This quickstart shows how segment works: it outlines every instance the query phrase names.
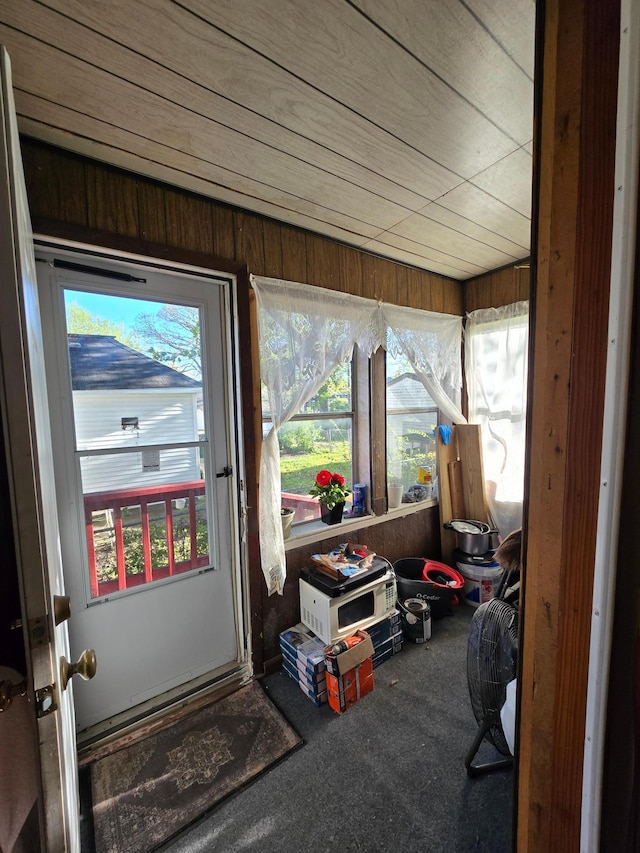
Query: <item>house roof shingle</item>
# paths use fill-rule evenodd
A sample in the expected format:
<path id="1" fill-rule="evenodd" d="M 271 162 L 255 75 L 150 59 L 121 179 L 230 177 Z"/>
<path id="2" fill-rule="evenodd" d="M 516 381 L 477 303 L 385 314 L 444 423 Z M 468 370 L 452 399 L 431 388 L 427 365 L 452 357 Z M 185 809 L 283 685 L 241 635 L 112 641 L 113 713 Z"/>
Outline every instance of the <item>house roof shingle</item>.
<path id="1" fill-rule="evenodd" d="M 173 388 L 186 388 L 199 389 L 202 385 L 192 378 L 137 351 L 116 340 L 113 336 L 103 335 L 73 333 L 68 335 L 68 347 L 73 391 L 162 389 Z"/>

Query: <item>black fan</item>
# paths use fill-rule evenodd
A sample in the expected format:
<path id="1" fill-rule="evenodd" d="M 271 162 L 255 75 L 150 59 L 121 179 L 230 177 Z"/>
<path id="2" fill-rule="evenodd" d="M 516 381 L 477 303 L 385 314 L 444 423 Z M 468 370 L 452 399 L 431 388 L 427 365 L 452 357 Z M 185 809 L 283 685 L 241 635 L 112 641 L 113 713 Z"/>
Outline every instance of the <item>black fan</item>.
<path id="1" fill-rule="evenodd" d="M 518 638 L 518 611 L 516 607 L 498 598 L 494 598 L 478 607 L 473 616 L 469 633 L 467 649 L 467 677 L 471 703 L 479 728 L 465 759 L 465 766 L 469 776 L 511 766 L 513 760 L 504 733 L 500 717 L 500 711 L 505 701 L 507 684 L 516 677 Z M 482 741 L 486 737 L 501 754 L 509 757 L 482 764 L 472 764 Z"/>

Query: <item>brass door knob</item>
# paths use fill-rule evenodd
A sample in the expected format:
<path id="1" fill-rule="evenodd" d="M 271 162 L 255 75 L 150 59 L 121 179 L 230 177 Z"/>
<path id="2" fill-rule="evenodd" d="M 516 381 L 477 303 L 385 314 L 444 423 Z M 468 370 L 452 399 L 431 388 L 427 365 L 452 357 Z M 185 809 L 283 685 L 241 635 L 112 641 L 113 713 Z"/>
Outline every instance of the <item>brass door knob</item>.
<path id="1" fill-rule="evenodd" d="M 76 663 L 69 663 L 63 655 L 60 660 L 60 678 L 62 690 L 65 690 L 70 679 L 77 674 L 84 680 L 90 680 L 95 676 L 97 668 L 97 661 L 95 651 L 91 649 L 83 651 Z"/>

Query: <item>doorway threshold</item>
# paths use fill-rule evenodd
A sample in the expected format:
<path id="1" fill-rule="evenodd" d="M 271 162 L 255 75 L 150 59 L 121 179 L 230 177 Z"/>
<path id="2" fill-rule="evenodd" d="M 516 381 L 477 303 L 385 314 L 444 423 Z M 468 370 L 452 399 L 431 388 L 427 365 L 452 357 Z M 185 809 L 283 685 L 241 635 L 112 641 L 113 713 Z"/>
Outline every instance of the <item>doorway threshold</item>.
<path id="1" fill-rule="evenodd" d="M 247 665 L 220 672 L 212 672 L 111 718 L 78 733 L 77 738 L 78 767 L 83 767 L 172 724 L 183 717 L 230 694 L 253 679 Z"/>

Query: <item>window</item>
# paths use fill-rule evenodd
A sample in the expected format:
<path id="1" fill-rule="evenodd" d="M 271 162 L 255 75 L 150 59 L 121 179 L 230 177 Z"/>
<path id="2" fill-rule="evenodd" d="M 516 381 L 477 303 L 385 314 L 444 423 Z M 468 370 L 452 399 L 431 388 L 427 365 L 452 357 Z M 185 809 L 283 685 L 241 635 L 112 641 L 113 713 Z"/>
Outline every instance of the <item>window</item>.
<path id="1" fill-rule="evenodd" d="M 487 494 L 497 526 L 503 536 L 521 526 L 524 485 L 529 312 L 527 300 L 498 308 L 480 309 L 467 315 L 465 359 L 470 422 L 482 425 L 483 460 Z"/>
<path id="2" fill-rule="evenodd" d="M 352 487 L 355 455 L 355 407 L 353 389 L 354 366 L 350 362 L 336 367 L 319 390 L 279 431 L 282 507 L 295 509 L 294 525 L 320 518 L 320 505 L 308 493 L 318 471 L 326 468 L 344 475 L 347 486 Z M 263 392 L 263 433 L 267 434 L 271 423 L 267 395 Z"/>
<path id="3" fill-rule="evenodd" d="M 435 431 L 438 421 L 438 408 L 404 355 L 391 355 L 397 347 L 390 348 L 386 363 L 386 471 L 388 484 L 402 485 L 404 491 L 416 483 L 430 482 L 435 474 Z"/>
<path id="4" fill-rule="evenodd" d="M 262 568 L 269 593 L 282 592 L 287 569 L 281 518 L 283 491 L 291 481 L 283 463 L 282 438 L 289 451 L 295 442 L 309 439 L 309 429 L 328 452 L 334 442 L 347 444 L 347 433 L 351 435 L 351 478 L 373 485 L 373 509 L 377 514 L 384 509 L 386 386 L 383 352 L 388 346 L 388 333 L 397 340 L 397 353 L 403 353 L 425 392 L 419 395 L 410 411 L 393 414 L 410 415 L 417 432 L 428 432 L 435 424 L 434 401 L 445 417 L 457 423 L 465 420 L 460 410 L 462 318 L 386 304 L 334 290 L 275 279 L 251 276 L 256 302 L 260 342 L 260 369 L 263 386 L 263 414 L 270 419 L 264 428 L 260 467 L 260 497 L 259 518 Z M 326 394 L 327 383 L 344 382 L 341 366 L 353 363 L 354 353 L 359 368 L 368 362 L 369 370 L 351 370 L 350 400 L 335 388 L 335 394 Z M 407 465 L 429 459 L 428 435 L 422 437 L 422 446 L 411 445 Z M 308 491 L 318 470 L 327 466 L 324 459 L 312 467 L 305 484 Z M 319 404 L 324 393 L 326 406 Z"/>

